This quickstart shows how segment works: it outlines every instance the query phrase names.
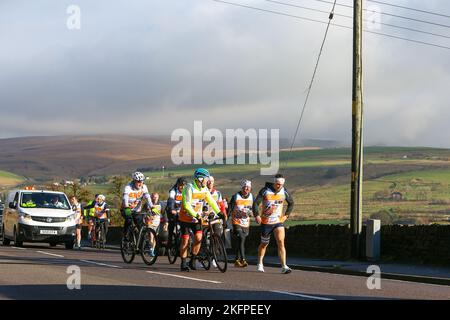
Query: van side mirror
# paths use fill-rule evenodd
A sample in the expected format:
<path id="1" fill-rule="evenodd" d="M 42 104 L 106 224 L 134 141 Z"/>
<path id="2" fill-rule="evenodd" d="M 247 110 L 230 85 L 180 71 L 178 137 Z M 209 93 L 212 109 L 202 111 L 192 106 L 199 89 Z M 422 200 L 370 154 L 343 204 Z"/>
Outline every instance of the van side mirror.
<path id="1" fill-rule="evenodd" d="M 16 209 L 16 204 L 14 202 L 10 202 L 9 204 L 9 208 L 12 209 Z"/>

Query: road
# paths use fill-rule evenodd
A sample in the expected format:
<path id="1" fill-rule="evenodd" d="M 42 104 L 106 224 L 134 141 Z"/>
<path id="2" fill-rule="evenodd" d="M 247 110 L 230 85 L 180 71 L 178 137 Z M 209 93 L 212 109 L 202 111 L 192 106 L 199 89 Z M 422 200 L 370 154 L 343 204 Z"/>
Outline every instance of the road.
<path id="1" fill-rule="evenodd" d="M 237 268 L 230 264 L 227 272 L 223 274 L 216 270 L 200 270 L 183 273 L 179 272 L 179 261 L 174 265 L 170 265 L 165 256 L 159 258 L 154 266 L 146 266 L 138 255 L 132 264 L 124 264 L 118 250 L 99 250 L 88 248 L 81 250 L 66 250 L 62 247 L 51 248 L 44 244 L 26 244 L 24 248 L 0 246 L 0 299 L 170 299 L 189 299 L 198 300 L 213 299 L 242 300 L 255 299 L 264 300 L 303 299 L 314 300 L 369 299 L 450 299 L 450 287 L 383 279 L 381 283 L 381 289 L 369 290 L 367 286 L 367 278 L 363 277 L 294 270 L 291 274 L 286 275 L 280 274 L 280 269 L 267 267 L 265 273 L 257 273 L 254 265 L 245 269 Z M 81 289 L 68 290 L 67 283 L 69 275 L 68 266 L 79 266 L 81 273 Z"/>

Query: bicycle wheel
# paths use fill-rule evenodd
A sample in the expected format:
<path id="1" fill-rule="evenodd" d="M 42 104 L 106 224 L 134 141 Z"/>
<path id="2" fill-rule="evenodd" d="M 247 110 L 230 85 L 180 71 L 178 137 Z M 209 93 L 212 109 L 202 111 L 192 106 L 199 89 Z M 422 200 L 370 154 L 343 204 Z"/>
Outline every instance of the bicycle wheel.
<path id="1" fill-rule="evenodd" d="M 201 264 L 205 270 L 209 270 L 211 266 L 211 255 L 207 245 L 206 240 L 202 240 L 202 242 L 200 250 L 197 256 L 198 260 Z"/>
<path id="2" fill-rule="evenodd" d="M 227 255 L 224 244 L 222 240 L 217 234 L 213 234 L 212 236 L 211 234 L 211 250 L 213 254 L 213 257 L 216 263 L 218 268 L 222 273 L 226 272 L 228 260 Z"/>
<path id="3" fill-rule="evenodd" d="M 106 228 L 105 224 L 102 224 L 102 238 L 101 243 L 102 249 L 105 249 L 106 245 Z"/>
<path id="4" fill-rule="evenodd" d="M 159 249 L 160 245 L 159 244 L 159 240 L 156 233 L 154 229 L 150 228 L 145 228 L 147 229 L 142 231 L 142 238 L 140 242 L 140 253 L 143 260 L 147 265 L 153 265 L 156 261 L 158 257 Z M 151 240 L 153 237 L 153 243 Z"/>
<path id="5" fill-rule="evenodd" d="M 131 228 L 131 226 L 123 236 L 121 242 L 121 252 L 122 258 L 125 263 L 130 263 L 134 260 L 135 254 L 135 239 Z"/>
<path id="6" fill-rule="evenodd" d="M 168 247 L 167 253 L 168 259 L 170 264 L 174 264 L 176 262 L 177 258 L 179 255 L 179 243 L 178 238 L 176 233 L 174 232 L 171 237 L 170 240 L 170 247 Z"/>
<path id="7" fill-rule="evenodd" d="M 96 246 L 97 249 L 101 249 L 102 239 L 102 230 L 101 226 L 98 226 L 96 229 L 96 244 L 95 242 Z"/>

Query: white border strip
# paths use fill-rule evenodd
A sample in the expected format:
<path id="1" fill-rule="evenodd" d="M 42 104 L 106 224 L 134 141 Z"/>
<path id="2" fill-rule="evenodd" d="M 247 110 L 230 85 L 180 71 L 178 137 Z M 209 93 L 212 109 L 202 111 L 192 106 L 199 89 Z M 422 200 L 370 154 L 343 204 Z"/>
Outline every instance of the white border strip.
<path id="1" fill-rule="evenodd" d="M 56 254 L 46 252 L 42 251 L 37 251 L 35 252 L 43 254 L 47 255 L 52 256 L 63 258 L 64 258 L 64 256 Z"/>
<path id="2" fill-rule="evenodd" d="M 299 294 L 287 292 L 281 291 L 276 291 L 274 290 L 269 292 L 275 293 L 288 295 L 301 297 L 311 299 L 320 300 L 324 300 L 329 301 L 336 300 L 334 299 L 321 297 L 306 295 Z"/>
<path id="3" fill-rule="evenodd" d="M 80 261 L 87 263 L 93 264 L 101 266 L 105 266 L 115 268 L 121 268 L 123 267 L 112 265 L 106 264 L 92 261 L 86 260 L 84 260 L 80 259 Z"/>
<path id="4" fill-rule="evenodd" d="M 165 273 L 151 271 L 147 271 L 147 273 L 154 274 L 170 276 L 180 278 L 196 281 L 212 283 L 217 284 L 222 284 L 223 282 L 218 281 L 208 280 L 196 278 L 189 277 L 177 275 Z"/>

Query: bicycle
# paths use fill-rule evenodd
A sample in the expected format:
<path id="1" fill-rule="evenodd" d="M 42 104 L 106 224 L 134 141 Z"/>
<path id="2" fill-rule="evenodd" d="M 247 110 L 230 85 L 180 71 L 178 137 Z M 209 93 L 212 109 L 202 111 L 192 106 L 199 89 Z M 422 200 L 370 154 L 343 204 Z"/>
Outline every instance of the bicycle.
<path id="1" fill-rule="evenodd" d="M 96 248 L 101 249 L 105 249 L 106 241 L 106 220 L 104 219 L 96 219 L 93 230 L 94 229 L 95 230 L 94 235 L 95 233 L 95 240 L 94 238 Z"/>
<path id="2" fill-rule="evenodd" d="M 134 218 L 131 219 L 131 224 L 130 226 L 123 235 L 121 242 L 121 252 L 122 258 L 125 263 L 132 263 L 135 257 L 136 253 L 140 253 L 141 256 L 145 264 L 152 265 L 157 261 L 159 249 L 160 246 L 158 237 L 156 231 L 151 227 L 147 225 L 148 213 L 146 213 L 143 220 L 143 224 L 139 227 L 135 225 Z M 153 250 L 153 256 L 149 254 L 152 248 Z"/>
<path id="3" fill-rule="evenodd" d="M 207 227 L 204 229 L 203 234 L 202 244 L 198 255 L 197 256 L 199 262 L 201 263 L 205 270 L 209 270 L 213 259 L 215 260 L 218 269 L 223 273 L 227 270 L 228 259 L 224 243 L 220 235 L 215 232 L 213 227 L 214 225 L 222 222 L 220 217 L 216 215 L 210 215 L 202 220 L 208 223 Z"/>
<path id="4" fill-rule="evenodd" d="M 171 235 L 169 239 L 169 244 L 167 249 L 167 253 L 168 259 L 170 264 L 174 264 L 176 262 L 177 258 L 180 254 L 181 232 L 180 227 L 178 221 L 178 216 L 174 217 L 173 225 L 173 229 L 171 233 Z"/>

